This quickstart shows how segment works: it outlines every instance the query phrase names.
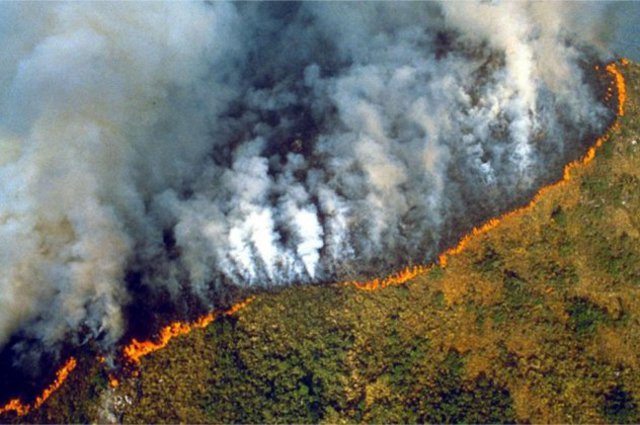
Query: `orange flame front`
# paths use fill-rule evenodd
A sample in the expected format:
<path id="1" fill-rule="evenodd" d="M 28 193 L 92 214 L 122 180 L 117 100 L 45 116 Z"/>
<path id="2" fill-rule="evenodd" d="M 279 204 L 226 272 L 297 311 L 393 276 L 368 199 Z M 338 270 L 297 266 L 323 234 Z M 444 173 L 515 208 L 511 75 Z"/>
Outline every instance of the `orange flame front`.
<path id="1" fill-rule="evenodd" d="M 401 285 L 421 274 L 428 272 L 433 266 L 416 265 L 408 267 L 394 274 L 388 276 L 382 279 L 376 278 L 372 280 L 364 282 L 352 281 L 343 282 L 343 285 L 352 285 L 359 289 L 367 291 L 373 291 L 391 286 Z"/>
<path id="2" fill-rule="evenodd" d="M 450 258 L 463 252 L 473 238 L 486 233 L 508 218 L 519 215 L 536 205 L 549 189 L 564 184 L 571 179 L 573 169 L 588 164 L 594 159 L 596 151 L 609 137 L 608 133 L 596 140 L 595 145 L 589 149 L 584 157 L 565 166 L 562 180 L 541 189 L 528 205 L 492 219 L 481 226 L 474 229 L 460 240 L 458 244 L 442 253 L 438 259 L 441 267 L 445 268 Z M 145 356 L 164 347 L 175 337 L 189 333 L 194 329 L 206 327 L 218 317 L 217 313 L 211 312 L 191 322 L 174 322 L 161 329 L 157 341 L 139 341 L 135 338 L 123 348 L 123 356 L 135 365 L 140 364 L 140 359 Z M 23 403 L 19 398 L 13 399 L 0 408 L 0 415 L 13 411 L 19 416 L 23 416 L 33 409 L 37 409 L 60 387 L 77 365 L 76 359 L 72 356 L 56 374 L 56 379 L 36 399 L 32 405 Z M 404 284 L 415 277 L 431 270 L 434 266 L 417 265 L 408 267 L 396 273 L 381 279 L 377 278 L 366 282 L 348 281 L 344 285 L 352 285 L 359 289 L 371 291 L 391 286 Z M 613 76 L 618 95 L 617 117 L 624 117 L 624 104 L 626 100 L 626 89 L 624 77 L 614 63 L 606 65 L 606 71 Z M 220 313 L 224 315 L 231 315 L 244 308 L 256 298 L 251 297 Z M 110 376 L 109 382 L 112 387 L 117 387 L 119 382 L 116 377 Z M 627 59 L 622 59 L 620 64 L 625 65 L 629 63 Z M 612 128 L 617 126 L 617 121 Z"/>
<path id="3" fill-rule="evenodd" d="M 172 338 L 187 334 L 194 329 L 200 328 L 204 328 L 216 319 L 217 315 L 214 311 L 204 315 L 192 322 L 182 322 L 176 321 L 162 328 L 159 333 L 157 341 L 139 341 L 134 338 L 128 345 L 123 348 L 123 353 L 125 358 L 134 364 L 139 364 L 141 358 L 166 346 Z M 247 306 L 256 297 L 251 297 L 235 305 L 220 314 L 224 315 L 231 315 Z"/>
<path id="4" fill-rule="evenodd" d="M 491 219 L 479 227 L 474 227 L 472 231 L 463 237 L 457 245 L 444 251 L 438 258 L 438 263 L 442 268 L 446 268 L 450 258 L 463 252 L 474 238 L 484 234 L 495 228 L 507 219 L 517 216 L 533 208 L 547 192 L 553 188 L 566 184 L 572 177 L 572 171 L 591 162 L 595 157 L 596 151 L 610 137 L 609 132 L 618 126 L 617 118 L 606 134 L 597 139 L 594 146 L 590 147 L 584 157 L 570 163 L 565 166 L 562 180 L 540 189 L 529 203 L 525 206 Z M 352 285 L 359 289 L 371 291 L 391 286 L 403 284 L 415 277 L 432 269 L 433 265 L 428 266 L 420 265 L 407 268 L 397 273 L 382 279 L 377 278 L 366 282 L 348 281 L 344 285 Z M 613 78 L 613 82 L 617 91 L 618 97 L 617 117 L 624 117 L 624 107 L 626 99 L 626 87 L 624 77 L 615 63 L 609 63 L 605 69 Z M 620 63 L 625 66 L 630 62 L 626 59 L 621 59 Z"/>
<path id="5" fill-rule="evenodd" d="M 65 381 L 71 372 L 75 369 L 77 362 L 74 357 L 70 357 L 62 367 L 57 371 L 55 380 L 37 397 L 32 405 L 23 402 L 17 398 L 11 400 L 6 404 L 0 408 L 0 415 L 13 411 L 19 416 L 25 415 L 33 409 L 38 409 Z"/>

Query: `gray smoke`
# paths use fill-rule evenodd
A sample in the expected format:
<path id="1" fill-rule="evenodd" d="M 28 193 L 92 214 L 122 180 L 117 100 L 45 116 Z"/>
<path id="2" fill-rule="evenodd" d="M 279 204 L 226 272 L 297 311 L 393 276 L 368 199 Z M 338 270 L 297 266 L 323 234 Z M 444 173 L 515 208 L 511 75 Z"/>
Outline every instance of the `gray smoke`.
<path id="1" fill-rule="evenodd" d="M 97 338 L 108 347 L 124 332 L 123 308 L 138 301 L 130 279 L 149 293 L 215 305 L 233 288 L 264 287 L 330 281 L 388 271 L 411 262 L 428 262 L 470 226 L 523 200 L 581 152 L 580 141 L 602 130 L 611 113 L 598 103 L 584 71 L 589 54 L 606 54 L 605 19 L 613 19 L 602 4 L 535 3 L 148 3 L 3 3 L 0 12 L 0 347 L 17 334 L 54 350 L 63 340 L 78 343 Z"/>

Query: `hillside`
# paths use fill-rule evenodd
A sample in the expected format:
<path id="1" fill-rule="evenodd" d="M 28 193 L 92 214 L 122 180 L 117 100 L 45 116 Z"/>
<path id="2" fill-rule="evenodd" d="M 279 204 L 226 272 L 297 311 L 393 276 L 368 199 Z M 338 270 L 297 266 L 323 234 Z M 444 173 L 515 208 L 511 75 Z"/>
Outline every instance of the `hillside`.
<path id="1" fill-rule="evenodd" d="M 124 374 L 118 387 L 110 388 L 106 371 L 91 358 L 80 358 L 77 370 L 42 408 L 18 420 L 30 422 L 75 422 L 119 420 L 129 423 L 170 422 L 330 422 L 640 422 L 640 309 L 640 122 L 640 66 L 629 65 L 622 68 L 627 81 L 626 112 L 590 164 L 572 169 L 568 183 L 548 188 L 533 207 L 520 214 L 510 215 L 489 231 L 470 239 L 464 251 L 448 258 L 446 268 L 435 267 L 402 285 L 367 292 L 348 285 L 291 287 L 276 293 L 262 294 L 237 314 L 219 317 L 209 326 L 172 340 L 167 347 L 143 358 L 138 375 Z"/>

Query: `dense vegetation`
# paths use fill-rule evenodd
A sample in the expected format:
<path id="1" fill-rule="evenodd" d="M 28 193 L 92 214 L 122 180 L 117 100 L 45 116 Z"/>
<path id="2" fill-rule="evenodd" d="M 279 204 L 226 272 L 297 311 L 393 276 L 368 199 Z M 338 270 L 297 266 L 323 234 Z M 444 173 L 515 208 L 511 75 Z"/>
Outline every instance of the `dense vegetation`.
<path id="1" fill-rule="evenodd" d="M 108 387 L 106 372 L 91 359 L 81 359 L 79 369 L 42 409 L 25 419 L 37 422 L 72 422 L 118 420 L 135 423 L 164 422 L 305 422 L 636 422 L 640 422 L 640 254 L 640 159 L 639 68 L 626 66 L 628 99 L 625 117 L 590 165 L 573 171 L 571 183 L 550 189 L 535 207 L 521 215 L 507 219 L 490 232 L 474 239 L 463 254 L 450 258 L 446 269 L 436 268 L 405 285 L 368 293 L 348 286 L 293 287 L 274 294 L 263 294 L 237 315 L 220 318 L 209 327 L 175 339 L 168 347 L 143 359 L 139 376 L 125 379 L 116 390 Z"/>

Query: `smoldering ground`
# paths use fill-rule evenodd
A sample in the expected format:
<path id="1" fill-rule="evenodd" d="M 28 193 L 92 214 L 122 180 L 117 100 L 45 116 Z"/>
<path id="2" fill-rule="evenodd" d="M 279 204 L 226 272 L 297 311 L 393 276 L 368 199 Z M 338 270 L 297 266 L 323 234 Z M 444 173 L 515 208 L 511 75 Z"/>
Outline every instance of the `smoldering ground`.
<path id="1" fill-rule="evenodd" d="M 605 105 L 593 63 L 608 59 L 609 28 L 619 11 L 602 4 L 510 3 L 92 3 L 2 4 L 0 10 L 0 263 L 0 341 L 7 364 L 32 366 L 43 353 L 55 357 L 62 346 L 96 345 L 109 350 L 130 326 L 153 328 L 148 320 L 131 323 L 131 311 L 153 321 L 171 312 L 224 305 L 241 290 L 333 281 L 385 273 L 411 263 L 427 263 L 477 223 L 525 201 L 540 185 L 558 178 L 565 163 L 579 156 L 613 117 Z"/>

